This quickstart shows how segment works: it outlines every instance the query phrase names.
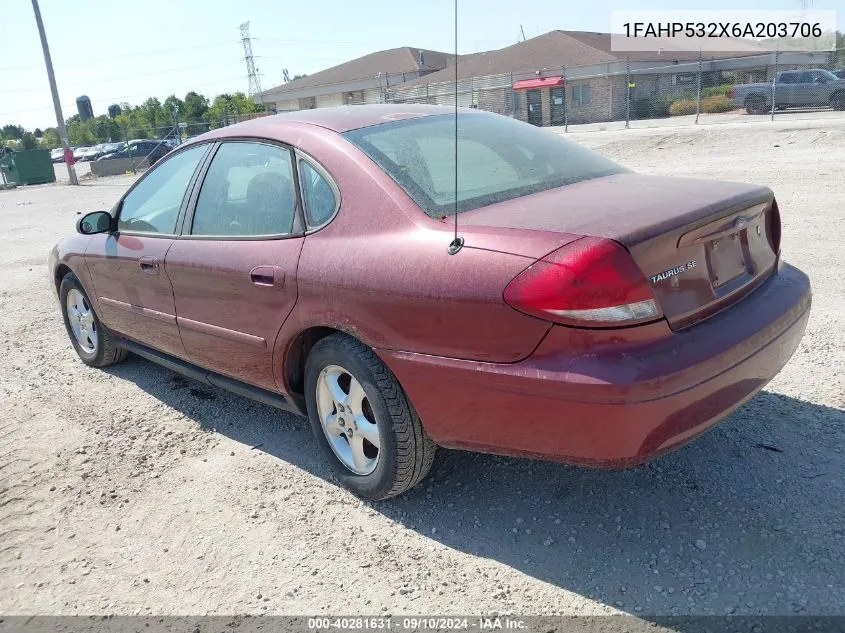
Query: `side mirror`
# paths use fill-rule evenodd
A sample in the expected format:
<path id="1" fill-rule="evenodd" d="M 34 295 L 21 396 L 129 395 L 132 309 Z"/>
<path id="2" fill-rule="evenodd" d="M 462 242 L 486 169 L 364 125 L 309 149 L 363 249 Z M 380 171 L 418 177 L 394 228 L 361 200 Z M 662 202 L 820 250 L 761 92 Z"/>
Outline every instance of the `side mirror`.
<path id="1" fill-rule="evenodd" d="M 104 233 L 110 231 L 113 223 L 113 218 L 107 211 L 95 211 L 82 216 L 77 223 L 77 232 L 86 235 L 90 235 Z"/>

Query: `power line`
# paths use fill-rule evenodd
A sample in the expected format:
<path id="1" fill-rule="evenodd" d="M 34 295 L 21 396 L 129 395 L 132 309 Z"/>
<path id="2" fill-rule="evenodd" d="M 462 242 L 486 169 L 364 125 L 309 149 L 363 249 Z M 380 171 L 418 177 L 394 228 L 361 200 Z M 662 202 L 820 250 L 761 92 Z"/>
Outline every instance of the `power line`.
<path id="1" fill-rule="evenodd" d="M 367 46 L 372 44 L 371 42 L 359 41 L 310 40 L 260 37 L 253 37 L 254 40 L 290 43 L 307 44 L 324 44 L 347 45 L 362 45 Z"/>
<path id="2" fill-rule="evenodd" d="M 179 67 L 173 67 L 163 70 L 132 74 L 132 78 L 136 77 L 161 75 L 181 71 L 208 67 L 208 63 Z M 88 77 L 84 80 L 67 82 L 63 82 L 63 86 L 84 86 L 89 85 L 95 81 L 105 81 L 128 78 L 126 74 L 107 77 Z M 41 91 L 42 87 L 34 88 L 18 88 L 10 90 L 0 90 L 0 94 L 6 94 Z M 230 60 L 222 62 L 212 62 L 219 65 L 230 65 L 241 62 L 235 60 Z"/>
<path id="3" fill-rule="evenodd" d="M 115 103 L 119 103 L 125 100 L 133 97 L 144 96 L 150 97 L 157 93 L 158 94 L 168 93 L 175 94 L 184 90 L 184 85 L 179 87 L 166 89 L 159 89 L 131 94 L 127 94 L 110 97 L 97 97 L 97 101 L 107 101 Z M 23 110 L 0 112 L 0 116 L 5 116 L 33 112 L 38 112 L 53 109 L 48 107 L 35 108 L 31 107 Z M 203 90 L 205 87 L 230 82 L 243 80 L 244 76 L 240 75 L 236 77 L 231 77 L 210 82 L 204 82 L 202 87 L 198 90 Z M 64 107 L 75 108 L 76 104 L 71 102 L 62 104 Z M 187 90 L 186 93 L 192 91 L 199 92 L 195 89 L 193 90 Z"/>
<path id="4" fill-rule="evenodd" d="M 158 55 L 180 51 L 217 48 L 221 45 L 226 44 L 240 44 L 240 40 L 226 40 L 193 45 L 189 46 L 175 47 L 164 49 L 155 49 L 147 50 L 135 53 L 129 53 L 117 55 L 111 55 L 93 56 L 85 55 L 86 62 L 120 59 L 143 56 L 145 58 Z M 0 71 L 7 70 L 21 70 L 39 68 L 38 64 L 31 64 L 29 65 L 0 66 Z M 68 64 L 68 66 L 75 66 L 75 64 Z M 60 71 L 63 67 L 59 65 Z"/>

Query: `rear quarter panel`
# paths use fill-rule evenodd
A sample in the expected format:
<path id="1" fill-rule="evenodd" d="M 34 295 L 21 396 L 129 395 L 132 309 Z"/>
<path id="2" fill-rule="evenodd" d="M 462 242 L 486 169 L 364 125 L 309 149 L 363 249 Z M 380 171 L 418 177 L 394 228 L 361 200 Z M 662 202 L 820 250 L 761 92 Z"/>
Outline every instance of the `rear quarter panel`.
<path id="1" fill-rule="evenodd" d="M 534 257 L 513 255 L 518 252 L 545 254 L 560 245 L 562 237 L 535 231 L 473 228 L 473 235 L 459 255 L 451 256 L 446 252 L 454 229 L 451 221 L 440 222 L 426 216 L 388 176 L 360 151 L 334 132 L 307 125 L 291 125 L 290 136 L 281 139 L 298 147 L 321 163 L 336 180 L 342 196 L 340 211 L 330 224 L 306 237 L 297 272 L 299 301 L 277 337 L 276 350 L 281 354 L 298 334 L 309 327 L 328 326 L 347 332 L 374 348 L 408 350 L 426 354 L 501 362 L 513 362 L 530 354 L 548 330 L 550 323 L 521 314 L 504 303 L 502 296 L 505 284 L 534 261 Z"/>

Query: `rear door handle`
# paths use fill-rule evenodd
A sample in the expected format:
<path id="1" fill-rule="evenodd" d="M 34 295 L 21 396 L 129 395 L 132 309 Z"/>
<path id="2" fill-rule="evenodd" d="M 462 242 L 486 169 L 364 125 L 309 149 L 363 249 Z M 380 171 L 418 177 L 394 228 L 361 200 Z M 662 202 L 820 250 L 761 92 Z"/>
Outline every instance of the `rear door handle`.
<path id="1" fill-rule="evenodd" d="M 254 285 L 266 287 L 281 287 L 284 283 L 284 273 L 278 266 L 259 266 L 252 269 L 249 274 L 250 280 Z"/>
<path id="2" fill-rule="evenodd" d="M 158 272 L 159 261 L 157 257 L 151 256 L 142 256 L 139 260 L 139 265 L 140 269 L 146 273 L 151 274 L 157 274 Z"/>

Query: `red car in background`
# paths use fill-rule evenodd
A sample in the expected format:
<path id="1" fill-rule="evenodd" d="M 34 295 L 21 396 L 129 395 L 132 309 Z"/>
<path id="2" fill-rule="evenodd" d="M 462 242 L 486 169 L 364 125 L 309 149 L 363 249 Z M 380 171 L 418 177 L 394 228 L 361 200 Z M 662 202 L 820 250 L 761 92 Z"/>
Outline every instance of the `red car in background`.
<path id="1" fill-rule="evenodd" d="M 73 346 L 84 363 L 99 368 L 121 360 L 130 351 L 205 382 L 308 416 L 322 451 L 345 485 L 362 497 L 381 499 L 400 494 L 421 480 L 431 467 L 436 445 L 605 466 L 634 465 L 694 438 L 753 396 L 784 366 L 799 344 L 808 319 L 811 297 L 809 278 L 780 259 L 781 213 L 770 189 L 746 184 L 638 175 L 553 133 L 491 113 L 417 105 L 377 105 L 310 110 L 252 120 L 203 135 L 171 152 L 133 186 L 109 212 L 91 212 L 78 222 L 78 234 L 58 243 L 48 261 Z M 463 247 L 450 255 L 456 210 Z M 455 192 L 455 146 L 457 142 L 458 180 Z"/>

